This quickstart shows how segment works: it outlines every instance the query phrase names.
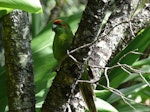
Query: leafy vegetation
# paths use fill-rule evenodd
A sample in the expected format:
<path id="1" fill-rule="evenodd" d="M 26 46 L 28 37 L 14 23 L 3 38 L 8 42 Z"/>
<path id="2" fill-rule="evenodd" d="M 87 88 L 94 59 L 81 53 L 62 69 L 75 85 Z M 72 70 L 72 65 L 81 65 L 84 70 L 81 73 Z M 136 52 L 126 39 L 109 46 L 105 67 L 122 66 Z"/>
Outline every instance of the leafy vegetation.
<path id="1" fill-rule="evenodd" d="M 108 68 L 113 67 L 106 73 L 108 74 L 103 74 L 104 79 L 103 77 L 100 81 L 96 91 L 95 91 L 97 99 L 96 105 L 100 112 L 134 112 L 132 111 L 139 112 L 148 112 L 150 108 L 150 88 L 147 83 L 150 83 L 150 56 L 144 59 L 140 59 L 141 54 L 145 49 L 149 47 L 150 43 L 150 37 L 149 33 L 150 31 L 150 27 L 147 27 L 140 32 L 133 41 L 128 44 L 126 48 L 116 55 L 114 59 L 110 63 Z M 35 85 L 36 89 L 36 107 L 37 111 L 39 111 L 45 98 L 47 92 L 52 83 L 52 81 L 56 74 L 52 70 L 55 65 L 56 65 L 56 61 L 53 56 L 52 51 L 52 45 L 54 34 L 51 29 L 52 22 L 45 26 L 46 22 L 44 21 L 48 18 L 43 15 L 48 13 L 46 7 L 43 14 L 36 14 L 38 15 L 32 14 L 31 17 L 32 19 L 31 24 L 33 25 L 31 33 L 33 34 L 32 41 L 31 45 L 32 45 L 33 58 L 34 62 Z M 33 13 L 37 13 L 42 12 L 42 9 L 39 0 L 0 0 L 0 17 L 8 13 L 14 9 L 19 9 Z M 71 11 L 67 11 L 64 9 L 60 15 L 66 17 L 61 17 L 69 23 L 71 27 L 74 33 L 78 27 L 78 24 L 81 18 L 82 8 L 78 10 L 77 6 L 70 8 L 69 5 L 73 5 L 75 3 L 68 0 L 68 6 Z M 2 112 L 7 110 L 7 85 L 5 68 L 3 65 L 0 69 L 0 111 Z M 105 75 L 109 76 L 109 80 L 110 84 L 108 88 L 108 83 L 105 79 Z M 54 3 L 50 0 L 45 4 L 52 6 L 50 3 Z M 42 18 L 35 18 L 35 16 Z M 117 90 L 112 88 L 119 88 Z"/>

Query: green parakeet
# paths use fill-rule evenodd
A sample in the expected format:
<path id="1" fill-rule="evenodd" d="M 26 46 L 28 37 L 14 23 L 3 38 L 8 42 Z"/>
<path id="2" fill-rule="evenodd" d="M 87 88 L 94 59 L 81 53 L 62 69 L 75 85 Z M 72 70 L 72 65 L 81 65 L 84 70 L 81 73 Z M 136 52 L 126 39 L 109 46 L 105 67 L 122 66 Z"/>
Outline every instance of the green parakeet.
<path id="1" fill-rule="evenodd" d="M 73 36 L 74 37 L 72 32 L 68 24 L 63 21 L 59 19 L 54 21 L 52 29 L 55 33 L 55 35 L 53 43 L 53 53 L 56 60 L 57 58 L 58 63 L 60 64 L 63 59 L 67 56 L 67 50 L 69 50 L 73 40 Z"/>
<path id="2" fill-rule="evenodd" d="M 73 40 L 73 36 L 74 37 L 72 32 L 71 29 L 67 23 L 60 19 L 58 19 L 54 21 L 52 29 L 55 33 L 55 35 L 53 43 L 53 53 L 56 60 L 57 58 L 57 60 L 60 65 L 62 61 L 67 55 L 67 50 L 69 50 L 71 46 Z M 79 87 L 82 94 L 84 100 L 90 112 L 97 112 L 94 101 L 93 96 L 93 91 L 91 85 L 91 84 L 83 82 L 79 82 Z M 86 80 L 90 79 L 88 77 L 88 73 L 86 69 L 85 69 L 83 74 L 82 75 L 81 80 Z"/>

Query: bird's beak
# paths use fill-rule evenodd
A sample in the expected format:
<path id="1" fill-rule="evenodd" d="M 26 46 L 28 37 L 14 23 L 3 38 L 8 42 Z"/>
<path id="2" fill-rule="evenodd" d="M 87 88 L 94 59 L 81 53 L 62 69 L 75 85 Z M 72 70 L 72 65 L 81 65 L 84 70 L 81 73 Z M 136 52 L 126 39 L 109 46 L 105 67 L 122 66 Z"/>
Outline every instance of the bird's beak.
<path id="1" fill-rule="evenodd" d="M 53 24 L 52 29 L 53 30 L 55 30 L 57 26 L 58 25 Z"/>

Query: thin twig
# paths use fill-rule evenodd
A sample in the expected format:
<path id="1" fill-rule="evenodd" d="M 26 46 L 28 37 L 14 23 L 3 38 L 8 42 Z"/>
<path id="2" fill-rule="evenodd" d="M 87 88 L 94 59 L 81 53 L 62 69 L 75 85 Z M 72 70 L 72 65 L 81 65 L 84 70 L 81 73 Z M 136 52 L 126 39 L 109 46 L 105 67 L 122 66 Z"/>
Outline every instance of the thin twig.
<path id="1" fill-rule="evenodd" d="M 110 83 L 107 72 L 109 68 L 107 67 L 106 66 L 104 73 L 106 80 L 107 84 L 107 88 L 112 92 L 116 94 L 122 98 L 124 102 L 132 108 L 135 109 L 127 100 L 129 98 L 126 98 L 124 94 L 118 90 L 114 88 L 110 87 Z M 115 67 L 116 67 L 116 66 L 115 65 Z"/>
<path id="2" fill-rule="evenodd" d="M 96 80 L 92 81 L 94 80 L 80 80 L 79 78 L 78 82 L 83 82 L 92 84 L 96 84 L 99 80 L 100 79 Z"/>
<path id="3" fill-rule="evenodd" d="M 95 40 L 91 42 L 81 46 L 69 51 L 69 54 L 71 54 L 81 49 L 92 46 L 92 45 L 101 40 L 105 38 L 104 37 L 108 36 L 109 34 L 109 32 L 110 34 L 112 30 L 118 26 L 125 23 L 128 23 L 128 21 L 123 22 L 119 23 L 118 24 L 114 26 L 109 30 L 107 34 L 101 36 Z M 98 35 L 98 34 L 97 33 L 97 35 Z"/>
<path id="4" fill-rule="evenodd" d="M 137 52 L 139 50 L 137 49 L 130 51 L 125 54 L 120 58 L 118 62 L 119 62 L 128 55 L 131 54 L 139 54 L 143 55 L 143 53 Z"/>
<path id="5" fill-rule="evenodd" d="M 135 34 L 134 34 L 131 22 L 131 20 L 129 20 L 129 25 L 132 36 L 136 37 L 135 36 Z"/>
<path id="6" fill-rule="evenodd" d="M 75 62 L 80 65 L 85 65 L 83 63 L 79 62 L 76 58 L 72 56 L 68 50 L 67 51 L 67 55 Z"/>
<path id="7" fill-rule="evenodd" d="M 107 87 L 103 85 L 97 84 L 102 87 L 103 87 L 103 88 L 108 90 L 117 95 L 120 96 L 123 101 L 128 105 L 135 110 L 135 108 L 127 101 L 131 101 L 130 102 L 132 101 L 133 102 L 135 102 L 135 101 L 126 97 L 125 96 L 122 92 L 118 90 L 111 87 Z"/>
<path id="8" fill-rule="evenodd" d="M 69 54 L 71 54 L 75 52 L 80 50 L 81 49 L 88 47 L 92 45 L 92 43 L 88 43 L 88 44 L 83 45 L 70 51 L 69 50 Z"/>
<path id="9" fill-rule="evenodd" d="M 129 70 L 133 71 L 138 74 L 139 74 L 139 75 L 150 88 L 150 84 L 145 78 L 142 74 L 140 70 L 135 69 L 130 66 L 126 64 L 122 64 L 118 63 L 119 66 L 125 71 L 131 75 L 133 74 L 129 71 Z M 128 68 L 130 70 L 125 69 Z"/>

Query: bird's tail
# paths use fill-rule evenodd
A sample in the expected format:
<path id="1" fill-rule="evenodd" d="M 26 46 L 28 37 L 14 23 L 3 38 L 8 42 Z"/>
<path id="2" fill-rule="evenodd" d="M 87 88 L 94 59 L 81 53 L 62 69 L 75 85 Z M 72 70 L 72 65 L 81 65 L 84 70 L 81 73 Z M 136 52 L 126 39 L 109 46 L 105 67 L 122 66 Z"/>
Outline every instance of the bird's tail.
<path id="1" fill-rule="evenodd" d="M 97 112 L 97 111 L 94 101 L 94 97 L 93 99 L 94 93 L 92 87 L 90 83 L 82 82 L 79 83 L 80 90 L 82 94 L 84 100 L 90 112 Z"/>

